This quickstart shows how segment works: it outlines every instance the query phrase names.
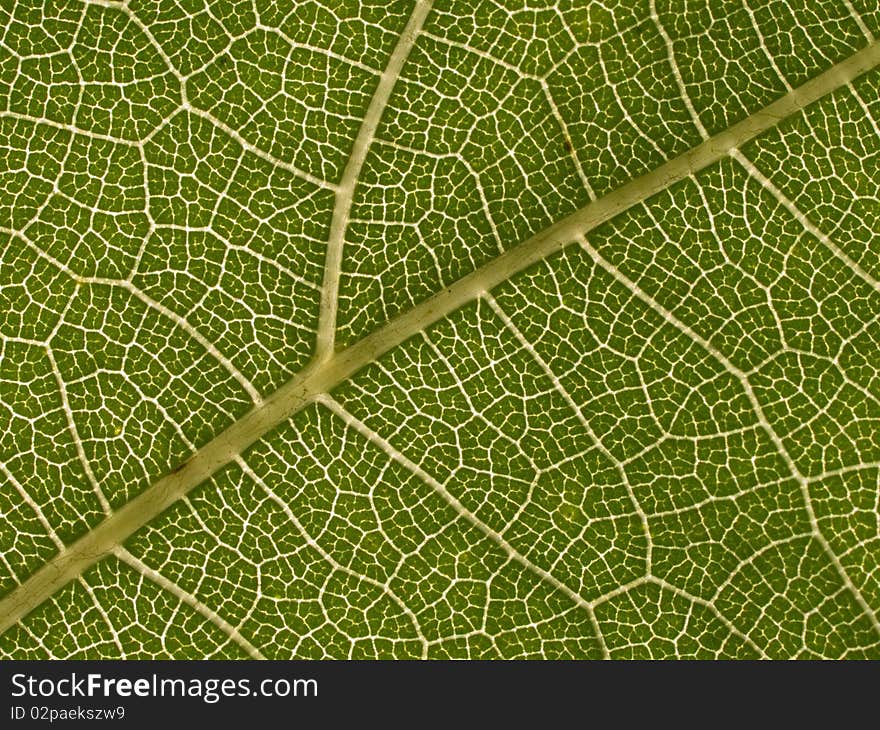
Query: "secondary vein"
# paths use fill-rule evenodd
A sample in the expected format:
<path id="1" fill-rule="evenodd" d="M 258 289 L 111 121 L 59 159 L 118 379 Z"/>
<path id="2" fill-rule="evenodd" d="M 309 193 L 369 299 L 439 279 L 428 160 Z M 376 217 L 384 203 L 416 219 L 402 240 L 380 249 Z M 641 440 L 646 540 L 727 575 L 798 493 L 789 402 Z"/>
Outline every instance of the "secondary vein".
<path id="1" fill-rule="evenodd" d="M 355 140 L 335 194 L 335 199 L 325 260 L 325 266 L 317 335 L 316 358 L 328 358 L 334 350 L 339 284 L 343 251 L 355 189 L 364 163 L 382 115 L 405 62 L 419 34 L 432 5 L 432 0 L 418 0 L 381 76 Z"/>

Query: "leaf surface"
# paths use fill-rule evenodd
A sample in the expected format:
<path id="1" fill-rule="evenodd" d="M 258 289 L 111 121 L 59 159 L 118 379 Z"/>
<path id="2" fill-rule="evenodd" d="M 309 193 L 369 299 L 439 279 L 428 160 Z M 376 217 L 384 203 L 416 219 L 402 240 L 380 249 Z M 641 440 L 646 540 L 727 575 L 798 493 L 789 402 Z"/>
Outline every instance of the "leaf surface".
<path id="1" fill-rule="evenodd" d="M 1 176 L 0 333 L 0 654 L 16 658 L 441 658 L 880 657 L 880 384 L 875 353 L 880 345 L 880 126 L 880 16 L 870 2 L 428 2 L 19 2 L 0 17 Z"/>

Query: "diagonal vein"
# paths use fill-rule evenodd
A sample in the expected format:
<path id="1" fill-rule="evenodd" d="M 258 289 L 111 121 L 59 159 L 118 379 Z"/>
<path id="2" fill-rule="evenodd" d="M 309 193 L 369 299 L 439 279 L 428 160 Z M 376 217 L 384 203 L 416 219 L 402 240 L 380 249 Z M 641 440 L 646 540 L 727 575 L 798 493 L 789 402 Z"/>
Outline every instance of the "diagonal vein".
<path id="1" fill-rule="evenodd" d="M 593 608 L 593 603 L 551 573 L 534 563 L 516 549 L 499 533 L 490 527 L 471 511 L 440 482 L 407 457 L 381 436 L 351 414 L 332 398 L 326 395 L 317 397 L 319 402 L 342 420 L 345 424 L 382 450 L 389 458 L 398 463 L 437 493 L 456 513 L 480 532 L 506 554 L 509 558 L 556 590 L 564 594 L 580 608 L 587 612 L 597 634 L 600 644 L 604 645 Z"/>
<path id="2" fill-rule="evenodd" d="M 580 236 L 579 241 L 582 248 L 598 266 L 602 267 L 635 296 L 649 306 L 669 324 L 679 330 L 711 356 L 738 381 L 751 406 L 760 427 L 766 434 L 785 463 L 792 477 L 799 485 L 814 537 L 826 554 L 843 583 L 872 624 L 876 633 L 880 636 L 880 620 L 850 576 L 821 530 L 813 505 L 808 479 L 801 473 L 777 432 L 770 423 L 747 375 L 733 364 L 725 355 L 646 293 L 601 256 L 584 238 Z"/>
<path id="3" fill-rule="evenodd" d="M 336 189 L 327 249 L 317 335 L 317 358 L 329 357 L 334 347 L 338 301 L 339 282 L 344 244 L 355 190 L 361 171 L 382 115 L 405 62 L 417 38 L 432 5 L 432 0 L 417 0 L 411 15 L 397 43 L 381 76 L 355 140 L 339 184 Z"/>
<path id="4" fill-rule="evenodd" d="M 797 206 L 794 202 L 779 189 L 768 176 L 763 173 L 756 165 L 739 150 L 735 148 L 729 153 L 747 172 L 754 179 L 766 190 L 801 224 L 804 229 L 817 239 L 836 257 L 841 261 L 853 272 L 876 291 L 880 294 L 880 282 L 869 273 L 840 248 L 831 237 L 814 224 Z"/>
<path id="5" fill-rule="evenodd" d="M 123 547 L 119 546 L 114 549 L 115 556 L 121 561 L 127 564 L 147 579 L 171 594 L 182 603 L 190 607 L 209 622 L 213 624 L 243 649 L 252 659 L 265 659 L 262 653 L 246 638 L 239 632 L 238 627 L 232 625 L 216 612 L 157 571 L 147 565 Z"/>
<path id="6" fill-rule="evenodd" d="M 112 552 L 116 546 L 226 464 L 254 442 L 287 419 L 320 394 L 329 391 L 400 343 L 518 272 L 571 244 L 575 239 L 627 209 L 726 156 L 741 145 L 880 64 L 880 40 L 875 42 L 741 121 L 646 174 L 601 197 L 535 235 L 379 328 L 348 348 L 314 360 L 279 389 L 192 455 L 186 462 L 142 492 L 56 556 L 0 600 L 0 634 L 5 631 L 91 565 Z"/>

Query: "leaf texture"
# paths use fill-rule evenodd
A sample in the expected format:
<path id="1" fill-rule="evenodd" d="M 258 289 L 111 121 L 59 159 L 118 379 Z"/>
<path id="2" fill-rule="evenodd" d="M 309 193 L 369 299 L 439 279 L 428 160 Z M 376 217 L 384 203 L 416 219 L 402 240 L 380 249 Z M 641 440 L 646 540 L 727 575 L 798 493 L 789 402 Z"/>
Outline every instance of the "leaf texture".
<path id="1" fill-rule="evenodd" d="M 0 349 L 0 655 L 13 658 L 880 658 L 880 184 L 880 12 L 865 0 L 651 0 L 632 2 L 321 1 L 23 0 L 0 12 Z"/>

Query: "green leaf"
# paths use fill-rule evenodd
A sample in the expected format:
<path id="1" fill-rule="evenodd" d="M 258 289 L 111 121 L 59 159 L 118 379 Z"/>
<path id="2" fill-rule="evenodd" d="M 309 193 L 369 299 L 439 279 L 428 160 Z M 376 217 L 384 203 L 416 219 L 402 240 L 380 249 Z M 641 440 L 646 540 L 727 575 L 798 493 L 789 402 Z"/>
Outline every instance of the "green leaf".
<path id="1" fill-rule="evenodd" d="M 617 3 L 414 0 L 344 2 L 26 1 L 0 11 L 0 235 L 0 653 L 7 657 L 504 658 L 880 658 L 880 248 L 880 42 L 880 12 L 867 0 L 794 1 L 656 0 Z"/>

